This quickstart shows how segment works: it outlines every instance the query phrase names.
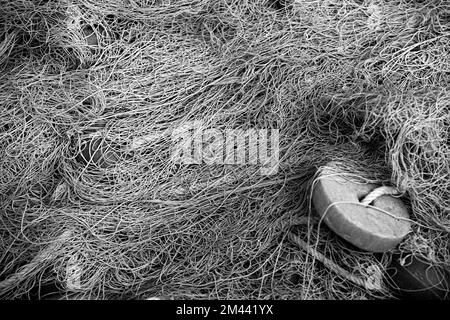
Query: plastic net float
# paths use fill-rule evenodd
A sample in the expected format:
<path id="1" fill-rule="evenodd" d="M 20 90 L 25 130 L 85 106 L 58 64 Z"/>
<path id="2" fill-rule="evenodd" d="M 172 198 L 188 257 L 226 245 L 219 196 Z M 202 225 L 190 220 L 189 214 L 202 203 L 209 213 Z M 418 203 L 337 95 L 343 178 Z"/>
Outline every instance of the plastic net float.
<path id="1" fill-rule="evenodd" d="M 393 196 L 397 191 L 390 187 L 380 187 L 374 184 L 363 184 L 350 181 L 338 175 L 320 175 L 313 187 L 313 196 L 312 201 L 317 212 L 329 228 L 337 234 L 352 244 L 361 249 L 374 252 L 384 252 L 392 249 L 398 245 L 410 231 L 411 224 L 408 211 L 401 200 Z"/>

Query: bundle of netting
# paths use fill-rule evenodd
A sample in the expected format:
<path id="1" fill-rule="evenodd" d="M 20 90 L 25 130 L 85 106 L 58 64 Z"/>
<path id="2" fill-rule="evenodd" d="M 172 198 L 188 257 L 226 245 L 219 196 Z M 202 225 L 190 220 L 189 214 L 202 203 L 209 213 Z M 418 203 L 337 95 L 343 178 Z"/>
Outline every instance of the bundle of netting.
<path id="1" fill-rule="evenodd" d="M 175 299 L 384 299 L 393 297 L 384 273 L 394 253 L 413 252 L 440 266 L 449 268 L 450 146 L 450 104 L 449 73 L 450 6 L 443 1 L 294 1 L 115 1 L 0 1 L 0 234 L 0 297 L 9 299 L 42 298 L 50 291 L 72 299 L 144 299 L 163 296 Z M 381 254 L 360 250 L 335 234 L 319 219 L 311 200 L 312 187 L 320 174 L 331 171 L 356 181 L 397 187 L 410 213 L 411 232 L 397 248 Z M 250 141 L 256 135 L 268 141 L 267 161 L 254 160 Z M 245 156 L 239 157 L 238 141 L 244 141 Z"/>

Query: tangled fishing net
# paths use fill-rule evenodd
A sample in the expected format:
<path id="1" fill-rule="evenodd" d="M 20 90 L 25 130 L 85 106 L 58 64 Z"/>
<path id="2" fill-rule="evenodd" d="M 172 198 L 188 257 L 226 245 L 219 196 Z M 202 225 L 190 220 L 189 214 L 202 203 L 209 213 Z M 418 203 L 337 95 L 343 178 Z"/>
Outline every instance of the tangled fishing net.
<path id="1" fill-rule="evenodd" d="M 53 286 L 68 297 L 83 299 L 143 299 L 155 296 L 188 299 L 385 299 L 392 296 L 382 276 L 392 253 L 374 254 L 351 247 L 318 221 L 310 200 L 311 187 L 318 174 L 326 170 L 350 174 L 355 180 L 395 186 L 402 192 L 413 222 L 411 234 L 393 251 L 420 254 L 437 265 L 449 268 L 450 196 L 450 3 L 443 1 L 296 0 L 292 1 L 223 0 L 169 1 L 119 0 L 42 1 L 0 1 L 0 297 L 12 299 L 41 297 L 44 287 Z M 180 164 L 172 159 L 174 130 L 195 120 L 205 129 L 279 129 L 279 168 L 273 175 L 262 175 L 257 164 Z M 85 151 L 90 149 L 95 155 L 90 160 Z"/>

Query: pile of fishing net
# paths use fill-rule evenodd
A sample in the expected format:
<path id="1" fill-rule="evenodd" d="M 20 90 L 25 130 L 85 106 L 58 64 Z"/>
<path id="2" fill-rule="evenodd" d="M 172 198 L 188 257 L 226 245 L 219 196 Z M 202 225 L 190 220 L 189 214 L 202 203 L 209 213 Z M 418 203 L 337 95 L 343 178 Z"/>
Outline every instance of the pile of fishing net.
<path id="1" fill-rule="evenodd" d="M 143 299 L 161 295 L 176 299 L 381 299 L 393 297 L 382 274 L 394 252 L 413 252 L 440 266 L 449 267 L 450 193 L 450 5 L 444 1 L 331 1 L 307 0 L 285 1 L 234 0 L 192 1 L 120 1 L 116 0 L 46 1 L 0 1 L 0 297 L 6 298 L 42 297 L 45 287 L 53 287 L 72 299 Z M 332 169 L 368 182 L 396 186 L 412 217 L 412 233 L 392 252 L 376 254 L 355 249 L 319 222 L 311 202 L 311 185 L 330 160 L 338 165 Z M 202 128 L 279 131 L 279 165 L 273 174 L 261 174 L 259 163 L 234 164 L 178 163 L 173 158 L 173 131 L 194 122 Z M 86 157 L 86 149 L 95 149 L 96 157 Z"/>

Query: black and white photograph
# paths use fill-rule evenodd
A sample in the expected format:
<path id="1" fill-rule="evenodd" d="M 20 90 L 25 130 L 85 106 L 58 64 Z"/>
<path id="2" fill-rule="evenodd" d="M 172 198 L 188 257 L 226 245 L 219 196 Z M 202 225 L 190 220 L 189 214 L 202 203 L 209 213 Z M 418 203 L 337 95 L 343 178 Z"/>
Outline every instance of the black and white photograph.
<path id="1" fill-rule="evenodd" d="M 315 309 L 326 309 L 329 302 L 370 301 L 396 303 L 414 300 L 450 300 L 450 0 L 0 0 L 0 301 L 53 301 L 52 306 L 68 302 L 77 309 L 78 301 L 137 301 L 148 311 L 163 305 L 163 316 L 194 319 L 231 316 L 271 318 L 314 301 Z"/>

